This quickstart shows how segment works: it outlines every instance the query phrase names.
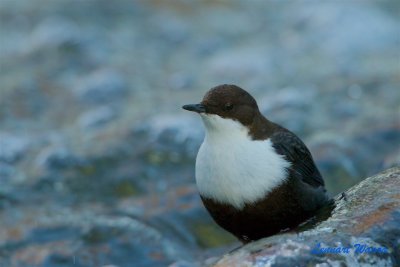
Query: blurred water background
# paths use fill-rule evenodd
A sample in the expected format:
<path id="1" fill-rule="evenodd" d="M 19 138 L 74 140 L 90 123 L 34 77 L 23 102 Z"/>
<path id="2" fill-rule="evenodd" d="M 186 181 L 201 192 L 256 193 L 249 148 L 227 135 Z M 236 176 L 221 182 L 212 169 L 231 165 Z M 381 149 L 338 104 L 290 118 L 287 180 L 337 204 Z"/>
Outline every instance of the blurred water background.
<path id="1" fill-rule="evenodd" d="M 209 88 L 222 83 L 234 83 L 246 89 L 255 96 L 263 113 L 270 119 L 283 125 L 298 134 L 310 148 L 324 177 L 329 191 L 333 195 L 359 182 L 362 178 L 399 163 L 400 125 L 400 1 L 189 1 L 134 0 L 126 1 L 28 0 L 0 0 L 0 266 L 100 266 L 110 264 L 117 266 L 166 266 L 177 261 L 176 266 L 191 266 L 196 261 L 220 254 L 238 245 L 232 237 L 214 224 L 200 202 L 194 183 L 194 159 L 203 136 L 201 121 L 195 116 L 180 109 L 183 104 L 198 102 Z"/>

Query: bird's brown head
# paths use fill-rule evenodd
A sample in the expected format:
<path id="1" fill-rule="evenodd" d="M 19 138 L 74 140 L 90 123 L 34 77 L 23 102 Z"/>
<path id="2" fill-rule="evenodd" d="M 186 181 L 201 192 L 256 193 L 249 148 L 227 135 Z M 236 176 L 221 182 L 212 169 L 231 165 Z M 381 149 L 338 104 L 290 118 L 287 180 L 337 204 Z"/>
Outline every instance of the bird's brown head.
<path id="1" fill-rule="evenodd" d="M 243 89 L 235 85 L 229 85 L 225 84 L 214 87 L 207 92 L 202 101 L 198 104 L 184 105 L 183 109 L 207 115 L 207 114 L 216 115 L 226 119 L 231 119 L 239 122 L 244 125 L 250 125 L 253 121 L 255 116 L 259 115 L 259 110 L 255 99 L 247 92 Z"/>

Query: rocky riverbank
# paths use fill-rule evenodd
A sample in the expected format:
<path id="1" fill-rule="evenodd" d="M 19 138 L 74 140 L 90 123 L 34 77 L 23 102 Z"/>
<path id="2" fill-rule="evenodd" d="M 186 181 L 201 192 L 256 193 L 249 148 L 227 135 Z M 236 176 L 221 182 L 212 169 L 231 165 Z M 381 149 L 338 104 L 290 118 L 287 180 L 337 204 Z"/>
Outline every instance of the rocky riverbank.
<path id="1" fill-rule="evenodd" d="M 326 182 L 328 190 L 334 195 L 356 184 L 363 178 L 399 164 L 400 123 L 399 114 L 400 92 L 398 31 L 400 23 L 395 10 L 399 8 L 399 1 L 330 1 L 322 3 L 258 1 L 245 4 L 241 1 L 166 1 L 148 0 L 95 1 L 43 0 L 22 1 L 0 0 L 0 266 L 99 266 L 109 264 L 122 266 L 163 266 L 176 262 L 200 262 L 206 258 L 223 254 L 237 245 L 235 239 L 215 225 L 202 206 L 194 185 L 194 158 L 203 137 L 201 120 L 180 110 L 183 104 L 197 102 L 210 87 L 223 83 L 234 83 L 250 91 L 257 99 L 264 115 L 297 133 L 310 148 Z"/>

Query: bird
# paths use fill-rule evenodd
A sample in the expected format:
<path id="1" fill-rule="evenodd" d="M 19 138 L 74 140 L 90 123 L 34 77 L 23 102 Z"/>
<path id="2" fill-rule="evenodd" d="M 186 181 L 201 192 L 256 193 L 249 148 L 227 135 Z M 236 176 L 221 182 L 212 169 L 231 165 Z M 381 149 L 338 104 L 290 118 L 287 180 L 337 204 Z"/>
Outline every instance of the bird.
<path id="1" fill-rule="evenodd" d="M 195 168 L 195 175 L 196 183 L 202 202 L 211 216 L 218 225 L 232 234 L 244 244 L 285 231 L 292 229 L 314 216 L 316 212 L 331 201 L 324 184 L 322 176 L 316 165 L 310 152 L 302 140 L 289 130 L 269 120 L 263 116 L 259 109 L 256 101 L 248 92 L 236 85 L 222 84 L 210 89 L 199 104 L 185 104 L 182 108 L 199 114 L 205 127 L 205 136 L 197 154 Z"/>

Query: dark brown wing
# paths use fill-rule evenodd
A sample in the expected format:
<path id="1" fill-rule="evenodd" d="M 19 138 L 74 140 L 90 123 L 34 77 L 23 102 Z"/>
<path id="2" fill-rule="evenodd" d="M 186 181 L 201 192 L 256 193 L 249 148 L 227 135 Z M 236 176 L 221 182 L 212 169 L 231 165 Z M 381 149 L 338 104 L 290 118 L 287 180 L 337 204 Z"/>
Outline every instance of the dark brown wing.
<path id="1" fill-rule="evenodd" d="M 314 187 L 324 186 L 324 182 L 321 175 L 314 162 L 311 154 L 308 149 L 302 141 L 295 134 L 285 129 L 281 130 L 271 135 L 271 141 L 273 142 L 273 146 L 278 153 L 285 156 L 286 160 L 288 160 L 291 164 L 290 171 L 291 169 L 291 174 L 295 176 L 302 181 Z"/>

